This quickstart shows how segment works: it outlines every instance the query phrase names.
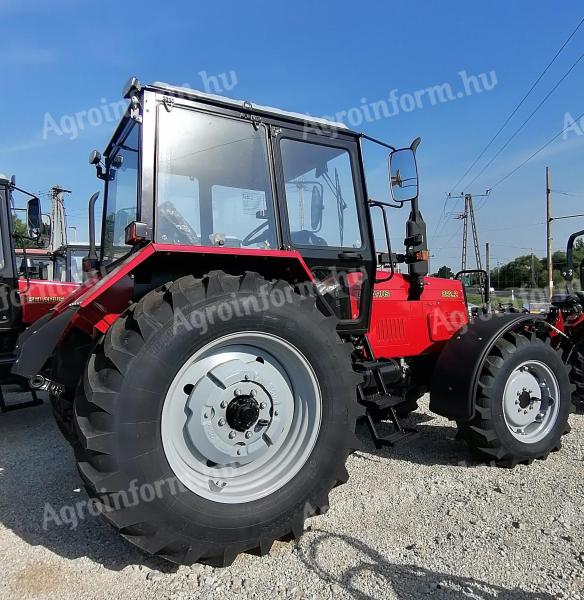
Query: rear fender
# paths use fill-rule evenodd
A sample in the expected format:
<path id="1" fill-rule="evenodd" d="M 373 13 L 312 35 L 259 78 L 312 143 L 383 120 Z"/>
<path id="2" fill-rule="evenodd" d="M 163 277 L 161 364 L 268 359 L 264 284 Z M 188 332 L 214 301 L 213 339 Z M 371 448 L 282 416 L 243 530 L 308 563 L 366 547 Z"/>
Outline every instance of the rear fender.
<path id="1" fill-rule="evenodd" d="M 88 282 L 58 305 L 53 310 L 19 338 L 17 362 L 13 368 L 14 373 L 29 378 L 41 373 L 70 329 L 76 327 L 93 339 L 97 339 L 105 333 L 130 304 L 137 301 L 147 293 L 163 284 L 188 274 L 202 276 L 213 269 L 221 269 L 231 273 L 241 273 L 247 270 L 256 271 L 268 278 L 283 278 L 293 283 L 312 279 L 312 275 L 299 253 L 292 251 L 258 250 L 193 246 L 176 246 L 151 243 L 128 256 L 100 279 Z"/>
<path id="2" fill-rule="evenodd" d="M 463 328 L 446 344 L 438 357 L 432 377 L 430 392 L 430 411 L 450 419 L 464 422 L 472 419 L 475 414 L 475 401 L 479 376 L 484 362 L 498 339 L 509 331 L 531 323 L 540 325 L 553 331 L 550 325 L 542 318 L 526 314 L 504 313 L 494 313 L 479 318 Z"/>

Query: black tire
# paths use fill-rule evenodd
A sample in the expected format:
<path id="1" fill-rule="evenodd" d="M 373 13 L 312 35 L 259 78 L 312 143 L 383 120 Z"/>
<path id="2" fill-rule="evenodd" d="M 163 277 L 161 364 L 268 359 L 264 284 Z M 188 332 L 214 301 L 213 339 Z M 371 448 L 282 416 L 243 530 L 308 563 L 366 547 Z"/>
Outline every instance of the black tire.
<path id="1" fill-rule="evenodd" d="M 570 362 L 572 366 L 571 375 L 571 380 L 575 388 L 574 399 L 574 403 L 577 408 L 581 410 L 584 409 L 584 348 L 582 344 L 578 344 L 572 351 Z"/>
<path id="2" fill-rule="evenodd" d="M 303 533 L 305 518 L 324 513 L 328 508 L 330 490 L 348 479 L 345 464 L 348 454 L 360 445 L 354 433 L 359 409 L 356 396 L 357 375 L 352 371 L 351 344 L 343 343 L 336 332 L 336 319 L 322 314 L 313 298 L 292 291 L 290 303 L 223 322 L 211 323 L 207 332 L 181 329 L 172 334 L 173 322 L 178 309 L 184 314 L 258 294 L 262 290 L 293 290 L 285 281 L 268 282 L 255 273 L 233 276 L 215 270 L 201 279 L 186 276 L 149 293 L 120 317 L 97 346 L 89 359 L 81 392 L 76 398 L 75 407 L 80 446 L 77 452 L 79 470 L 88 491 L 104 516 L 123 536 L 144 551 L 178 563 L 191 564 L 198 561 L 217 566 L 228 566 L 240 552 L 267 553 L 275 540 L 297 538 Z M 243 504 L 223 504 L 206 499 L 183 486 L 171 495 L 166 485 L 153 500 L 130 506 L 118 501 L 134 482 L 145 485 L 176 478 L 164 453 L 161 436 L 161 415 L 166 393 L 174 376 L 188 357 L 211 341 L 228 334 L 243 331 L 256 331 L 280 336 L 300 350 L 314 368 L 322 393 L 322 416 L 319 433 L 312 453 L 295 477 L 274 493 Z"/>
<path id="3" fill-rule="evenodd" d="M 49 392 L 49 398 L 56 423 L 61 433 L 67 442 L 73 445 L 75 440 L 74 413 L 73 406 L 75 394 L 71 389 L 66 389 L 59 393 Z"/>
<path id="4" fill-rule="evenodd" d="M 512 468 L 518 464 L 530 464 L 535 459 L 546 459 L 550 452 L 560 450 L 562 436 L 570 431 L 568 420 L 572 407 L 572 397 L 573 387 L 570 381 L 570 368 L 566 364 L 563 350 L 552 348 L 549 337 L 545 341 L 533 334 L 510 332 L 498 340 L 483 364 L 478 386 L 476 402 L 476 417 L 468 423 L 459 423 L 460 433 L 475 454 L 482 459 L 495 462 L 497 466 Z M 551 369 L 557 381 L 560 392 L 560 408 L 554 425 L 544 438 L 534 443 L 524 443 L 512 435 L 506 424 L 503 409 L 503 393 L 507 382 L 512 372 L 524 362 L 531 360 L 539 361 Z"/>
<path id="5" fill-rule="evenodd" d="M 73 447 L 77 441 L 74 421 L 74 402 L 76 394 L 76 388 L 81 380 L 88 356 L 94 345 L 93 341 L 79 330 L 73 329 L 61 344 L 53 360 L 50 379 L 62 386 L 61 392 L 57 393 L 51 390 L 49 394 L 49 398 L 56 423 L 62 435 Z"/>

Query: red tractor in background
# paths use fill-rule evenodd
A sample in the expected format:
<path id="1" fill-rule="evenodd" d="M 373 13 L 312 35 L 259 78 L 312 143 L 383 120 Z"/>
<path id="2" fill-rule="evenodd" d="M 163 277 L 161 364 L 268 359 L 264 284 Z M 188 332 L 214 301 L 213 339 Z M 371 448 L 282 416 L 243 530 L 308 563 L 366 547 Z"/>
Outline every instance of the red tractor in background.
<path id="1" fill-rule="evenodd" d="M 402 150 L 328 121 L 158 83 L 142 86 L 134 77 L 123 93 L 130 103 L 104 153 L 93 152 L 90 161 L 105 184 L 100 259 L 92 242 L 86 266 L 94 275 L 20 337 L 14 373 L 50 392 L 60 427 L 74 446 L 79 472 L 99 511 L 124 537 L 145 551 L 181 563 L 230 564 L 239 552 L 267 553 L 275 540 L 301 536 L 306 518 L 327 511 L 331 489 L 347 481 L 346 458 L 360 444 L 354 432 L 358 419 L 366 419 L 376 445 L 396 445 L 418 435 L 401 422 L 422 394 L 429 390 L 431 410 L 456 422 L 465 440 L 479 457 L 507 467 L 543 458 L 560 447 L 572 405 L 569 344 L 558 322 L 523 314 L 481 314 L 470 323 L 461 282 L 428 277 L 426 227 L 418 205 L 418 178 L 415 154 L 419 141 Z M 392 202 L 371 199 L 367 193 L 362 148 L 368 142 L 388 148 Z M 386 210 L 410 205 L 403 253 L 392 252 Z M 383 223 L 388 247 L 378 251 L 373 233 L 374 218 Z M 389 436 L 378 433 L 382 419 L 394 427 Z"/>
<path id="2" fill-rule="evenodd" d="M 559 328 L 568 339 L 574 349 L 571 355 L 572 372 L 571 377 L 576 388 L 575 401 L 584 407 L 584 291 L 574 291 L 573 281 L 575 269 L 574 264 L 574 244 L 579 237 L 584 236 L 584 229 L 570 235 L 567 243 L 566 254 L 566 267 L 563 274 L 566 284 L 566 292 L 553 295 L 551 299 L 552 309 L 550 320 L 557 324 Z M 584 285 L 584 258 L 578 266 L 578 277 L 580 281 L 580 286 Z"/>
<path id="3" fill-rule="evenodd" d="M 15 349 L 16 341 L 21 332 L 37 320 L 47 314 L 49 310 L 71 293 L 79 284 L 47 281 L 48 272 L 47 268 L 52 262 L 51 252 L 45 247 L 49 236 L 43 235 L 43 218 L 40 201 L 36 196 L 16 187 L 15 182 L 0 174 L 0 384 L 14 382 L 15 378 L 11 375 L 10 371 L 15 359 Z M 26 211 L 27 235 L 16 231 L 14 224 L 15 208 L 13 198 L 14 190 L 30 197 Z M 30 402 L 6 406 L 0 386 L 0 412 L 35 405 L 41 403 L 35 398 Z M 29 380 L 20 378 L 15 381 L 27 385 Z"/>

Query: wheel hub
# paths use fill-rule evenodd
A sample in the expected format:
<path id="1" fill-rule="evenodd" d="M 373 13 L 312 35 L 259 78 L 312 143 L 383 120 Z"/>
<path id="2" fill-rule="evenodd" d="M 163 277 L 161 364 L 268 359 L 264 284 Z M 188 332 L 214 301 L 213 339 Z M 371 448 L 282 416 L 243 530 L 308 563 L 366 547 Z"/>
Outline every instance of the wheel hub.
<path id="1" fill-rule="evenodd" d="M 238 432 L 244 432 L 251 428 L 258 420 L 260 413 L 260 406 L 256 400 L 250 395 L 240 395 L 230 402 L 226 410 L 226 414 L 227 422 L 230 427 Z"/>

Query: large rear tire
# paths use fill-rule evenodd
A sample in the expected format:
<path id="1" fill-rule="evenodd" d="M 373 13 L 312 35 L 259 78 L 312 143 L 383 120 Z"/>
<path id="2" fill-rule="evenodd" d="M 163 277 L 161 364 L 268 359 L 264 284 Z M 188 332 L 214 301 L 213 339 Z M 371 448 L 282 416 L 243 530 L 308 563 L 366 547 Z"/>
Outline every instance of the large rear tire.
<path id="1" fill-rule="evenodd" d="M 529 464 L 535 459 L 546 459 L 550 452 L 561 449 L 561 437 L 570 430 L 568 418 L 571 411 L 573 386 L 570 381 L 569 368 L 565 363 L 562 348 L 553 349 L 549 339 L 542 340 L 533 333 L 510 332 L 498 340 L 483 364 L 479 379 L 476 402 L 476 416 L 469 423 L 459 423 L 460 432 L 471 448 L 480 458 L 495 462 L 498 466 L 513 467 L 520 463 Z"/>
<path id="2" fill-rule="evenodd" d="M 304 519 L 327 511 L 329 490 L 348 479 L 344 461 L 358 443 L 354 433 L 358 411 L 356 388 L 359 379 L 352 370 L 351 345 L 343 343 L 336 332 L 336 319 L 322 314 L 313 297 L 298 294 L 284 281 L 269 282 L 252 272 L 238 277 L 215 271 L 200 280 L 189 275 L 149 293 L 117 320 L 89 358 L 82 389 L 75 402 L 79 438 L 78 465 L 87 489 L 106 519 L 126 538 L 144 551 L 181 563 L 205 562 L 217 566 L 229 565 L 240 552 L 267 553 L 274 540 L 296 538 L 303 532 Z"/>

